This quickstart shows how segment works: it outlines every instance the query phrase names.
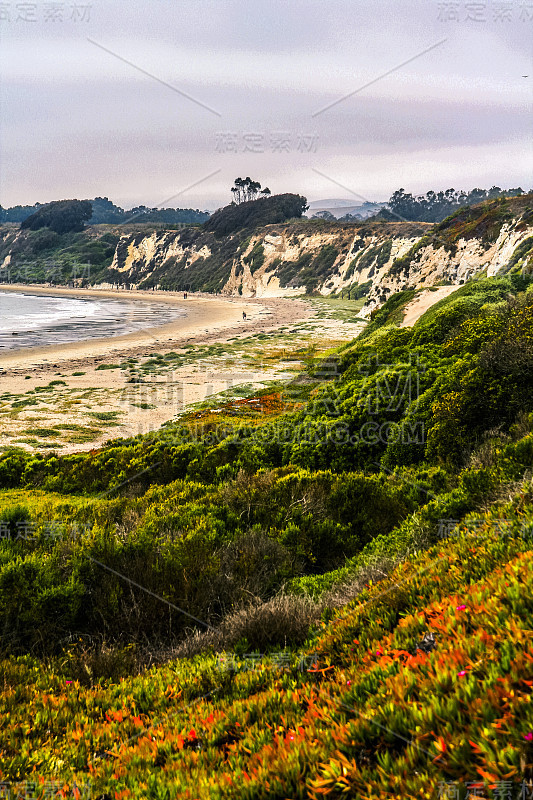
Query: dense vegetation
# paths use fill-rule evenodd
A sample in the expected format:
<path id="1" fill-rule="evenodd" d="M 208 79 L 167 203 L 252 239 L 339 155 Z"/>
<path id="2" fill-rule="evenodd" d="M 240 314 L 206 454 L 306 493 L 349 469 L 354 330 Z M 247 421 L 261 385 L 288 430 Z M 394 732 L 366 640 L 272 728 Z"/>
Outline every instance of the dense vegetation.
<path id="1" fill-rule="evenodd" d="M 28 217 L 21 224 L 21 228 L 35 231 L 44 228 L 49 229 L 59 234 L 82 231 L 92 214 L 92 207 L 89 200 L 64 200 L 52 202 L 43 206 Z"/>
<path id="2" fill-rule="evenodd" d="M 156 207 L 152 208 L 142 205 L 126 210 L 114 204 L 106 197 L 98 197 L 92 200 L 93 213 L 89 224 L 112 223 L 116 224 L 147 223 L 180 224 L 201 224 L 209 218 L 208 212 L 190 208 L 185 209 L 179 208 L 162 208 Z"/>
<path id="3" fill-rule="evenodd" d="M 45 798 L 46 782 L 55 780 L 72 798 L 74 786 L 92 788 L 92 796 L 120 800 L 154 798 L 262 798 L 335 798 L 438 797 L 444 787 L 448 797 L 527 798 L 533 784 L 531 684 L 533 675 L 531 649 L 533 566 L 531 548 L 521 538 L 494 534 L 495 518 L 485 514 L 478 518 L 483 534 L 477 540 L 464 533 L 408 561 L 376 586 L 365 587 L 354 604 L 320 623 L 301 652 L 279 651 L 268 656 L 238 654 L 231 660 L 210 655 L 177 662 L 116 683 L 91 685 L 73 679 L 73 659 L 44 671 L 37 659 L 25 658 L 0 662 L 4 698 L 0 745 L 3 779 L 17 785 L 27 775 L 38 785 L 34 797 Z M 520 504 L 500 509 L 515 522 L 526 509 L 531 527 L 531 488 Z"/>
<path id="4" fill-rule="evenodd" d="M 33 205 L 18 205 L 5 208 L 0 205 L 0 223 L 20 223 L 44 205 L 45 204 L 37 203 Z"/>
<path id="5" fill-rule="evenodd" d="M 213 232 L 217 236 L 224 236 L 246 228 L 262 226 L 275 223 L 281 223 L 293 218 L 299 218 L 307 208 L 307 199 L 297 194 L 281 194 L 238 203 L 233 203 L 215 212 L 204 225 L 204 230 Z"/>
<path id="6" fill-rule="evenodd" d="M 14 782 L 37 776 L 80 784 L 90 779 L 101 796 L 121 798 L 204 798 L 435 797 L 442 782 L 478 784 L 494 799 L 500 782 L 533 787 L 533 730 L 531 632 L 533 620 L 533 284 L 527 275 L 472 281 L 431 308 L 412 328 L 396 328 L 412 292 L 390 298 L 360 337 L 313 366 L 286 388 L 251 398 L 264 412 L 245 413 L 252 403 L 191 414 L 151 435 L 113 442 L 94 452 L 67 456 L 35 455 L 9 449 L 0 458 L 0 611 L 4 721 L 0 726 L 1 777 Z M 168 664 L 134 675 L 139 665 L 172 659 Z"/>
<path id="7" fill-rule="evenodd" d="M 7 226 L 0 230 L 0 261 L 10 255 L 9 263 L 0 271 L 1 281 L 28 283 L 48 282 L 54 284 L 64 284 L 81 279 L 85 285 L 96 280 L 111 263 L 119 237 L 116 232 L 91 228 L 78 232 L 72 232 L 60 234 L 49 228 L 20 231 Z"/>

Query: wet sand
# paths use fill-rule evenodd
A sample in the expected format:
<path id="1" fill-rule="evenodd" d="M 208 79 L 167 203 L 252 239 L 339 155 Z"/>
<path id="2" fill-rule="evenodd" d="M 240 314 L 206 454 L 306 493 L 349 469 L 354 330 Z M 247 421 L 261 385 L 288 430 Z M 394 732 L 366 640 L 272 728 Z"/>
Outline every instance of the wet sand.
<path id="1" fill-rule="evenodd" d="M 248 361 L 240 359 L 238 341 L 260 333 L 267 333 L 309 319 L 316 311 L 305 301 L 276 298 L 256 300 L 191 294 L 185 302 L 182 293 L 66 289 L 31 286 L 18 287 L 0 286 L 2 291 L 22 291 L 26 293 L 87 298 L 92 297 L 161 302 L 162 320 L 166 309 L 179 305 L 187 313 L 171 323 L 149 328 L 144 327 L 133 333 L 104 339 L 93 339 L 48 347 L 9 350 L 0 355 L 0 446 L 21 446 L 40 449 L 61 440 L 60 452 L 65 453 L 89 449 L 98 446 L 111 437 L 137 434 L 156 429 L 185 407 L 236 384 L 272 379 L 272 370 L 251 369 Z M 132 383 L 127 370 L 112 367 L 130 358 L 142 362 L 155 356 L 176 352 L 187 355 L 184 364 L 163 375 L 156 373 L 144 377 L 140 384 Z M 234 357 L 217 359 L 218 366 L 195 363 L 194 354 L 212 344 L 225 344 L 232 340 Z M 76 429 L 70 443 L 49 430 L 43 440 L 43 426 L 48 429 L 58 426 Z M 91 441 L 81 441 L 86 431 Z M 89 433 L 96 423 L 100 430 Z M 243 309 L 248 316 L 245 322 L 242 317 Z M 103 419 L 94 423 L 99 414 Z"/>
<path id="2" fill-rule="evenodd" d="M 0 379 L 36 368 L 41 371 L 56 367 L 65 370 L 87 366 L 95 366 L 108 360 L 111 355 L 115 360 L 138 355 L 150 355 L 150 350 L 162 352 L 186 345 L 220 342 L 236 336 L 249 336 L 254 333 L 264 332 L 309 318 L 315 312 L 305 301 L 280 298 L 245 299 L 194 294 L 183 300 L 183 293 L 165 292 L 131 292 L 111 290 L 52 288 L 26 285 L 18 287 L 11 285 L 0 285 L 0 291 L 17 291 L 26 293 L 85 298 L 96 297 L 161 302 L 163 315 L 165 304 L 178 305 L 186 311 L 186 315 L 170 323 L 154 327 L 143 327 L 136 332 L 104 339 L 93 339 L 45 347 L 25 348 L 0 353 Z M 243 310 L 247 316 L 246 322 L 242 319 Z"/>
<path id="3" fill-rule="evenodd" d="M 264 330 L 305 318 L 308 310 L 308 305 L 301 301 L 274 299 L 256 301 L 230 297 L 226 298 L 194 294 L 183 300 L 183 293 L 165 292 L 132 292 L 123 290 L 73 289 L 53 287 L 0 285 L 0 291 L 19 292 L 37 295 L 62 296 L 81 298 L 106 298 L 118 300 L 160 302 L 163 320 L 166 305 L 180 306 L 187 314 L 171 323 L 150 327 L 139 327 L 138 331 L 119 336 L 102 339 L 92 339 L 45 347 L 24 348 L 0 353 L 0 368 L 9 372 L 36 367 L 45 367 L 53 363 L 64 369 L 70 368 L 63 362 L 71 362 L 78 367 L 101 362 L 111 355 L 115 358 L 133 355 L 148 348 L 160 349 L 165 346 L 171 349 L 181 343 L 202 343 L 240 334 L 247 335 L 255 331 Z M 242 315 L 243 311 L 247 314 L 247 320 L 243 321 Z"/>

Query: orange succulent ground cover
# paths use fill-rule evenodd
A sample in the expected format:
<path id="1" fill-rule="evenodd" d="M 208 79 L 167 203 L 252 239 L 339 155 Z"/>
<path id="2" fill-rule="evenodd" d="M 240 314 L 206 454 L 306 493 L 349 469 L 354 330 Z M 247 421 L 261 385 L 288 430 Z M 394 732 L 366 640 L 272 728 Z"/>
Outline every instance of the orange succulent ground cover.
<path id="1" fill-rule="evenodd" d="M 224 416 L 263 415 L 273 415 L 280 414 L 288 410 L 288 400 L 279 392 L 274 392 L 267 394 L 261 394 L 251 397 L 236 399 L 220 405 L 217 409 L 203 409 L 186 415 L 185 420 L 208 420 L 220 415 Z"/>
<path id="2" fill-rule="evenodd" d="M 294 652 L 286 669 L 279 669 L 266 655 L 250 669 L 238 663 L 234 671 L 222 670 L 214 653 L 167 665 L 117 683 L 86 688 L 26 657 L 1 663 L 3 689 L 0 751 L 1 777 L 12 784 L 30 778 L 37 783 L 37 797 L 45 798 L 46 781 L 58 779 L 63 787 L 57 797 L 75 797 L 74 785 L 91 785 L 92 798 L 314 798 L 439 798 L 446 787 L 458 787 L 459 796 L 502 797 L 501 786 L 508 786 L 506 797 L 529 797 L 533 789 L 533 556 L 523 540 L 492 537 L 452 539 L 399 566 L 390 577 L 366 589 L 356 601 L 322 624 L 307 649 L 314 661 L 302 671 L 301 652 Z M 429 637 L 431 647 L 416 647 Z"/>

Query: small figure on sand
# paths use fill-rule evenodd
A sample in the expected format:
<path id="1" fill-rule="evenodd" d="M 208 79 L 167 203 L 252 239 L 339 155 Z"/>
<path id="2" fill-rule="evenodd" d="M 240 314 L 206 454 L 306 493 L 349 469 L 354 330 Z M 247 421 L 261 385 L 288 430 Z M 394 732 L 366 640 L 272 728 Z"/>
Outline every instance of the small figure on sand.
<path id="1" fill-rule="evenodd" d="M 242 316 L 244 321 L 246 321 L 247 317 L 246 312 L 243 311 Z"/>
<path id="2" fill-rule="evenodd" d="M 188 299 L 187 298 L 187 292 L 184 292 L 183 297 L 184 300 Z"/>

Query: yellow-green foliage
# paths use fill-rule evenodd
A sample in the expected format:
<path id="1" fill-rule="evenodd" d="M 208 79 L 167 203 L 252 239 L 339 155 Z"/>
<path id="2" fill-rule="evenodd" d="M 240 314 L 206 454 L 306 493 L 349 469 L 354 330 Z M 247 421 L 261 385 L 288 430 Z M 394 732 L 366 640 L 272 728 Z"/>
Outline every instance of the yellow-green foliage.
<path id="1" fill-rule="evenodd" d="M 310 386 L 326 362 L 305 375 L 306 394 L 282 414 L 273 394 L 265 395 L 263 423 L 234 403 L 219 424 L 206 408 L 157 434 L 118 441 L 86 454 L 34 456 L 13 449 L 0 457 L 0 639 L 5 660 L 0 665 L 3 692 L 0 731 L 0 777 L 12 782 L 36 778 L 45 797 L 45 780 L 94 784 L 95 798 L 336 798 L 437 797 L 441 782 L 464 782 L 480 781 L 491 798 L 499 781 L 533 781 L 532 647 L 533 527 L 533 297 L 523 276 L 471 283 L 430 310 L 412 329 L 391 327 L 406 298 L 392 298 L 363 337 L 329 358 L 333 377 Z M 170 647 L 198 653 L 208 640 L 186 635 L 209 627 L 213 651 L 133 675 L 138 661 L 168 660 Z M 305 625 L 280 626 L 275 603 L 283 599 L 285 615 L 309 603 Z M 360 431 L 368 422 L 403 435 L 365 440 Z M 230 642 L 235 670 L 222 669 L 215 651 Z M 267 650 L 250 670 L 247 656 L 259 641 Z M 238 617 L 240 637 L 223 636 Z M 275 664 L 275 652 L 284 649 L 287 668 Z M 419 430 L 424 434 L 406 441 L 402 432 Z M 253 629 L 252 618 L 265 620 L 265 630 Z"/>
<path id="2" fill-rule="evenodd" d="M 117 798 L 239 798 L 436 796 L 440 782 L 477 782 L 493 798 L 495 784 L 506 779 L 518 790 L 521 781 L 533 780 L 532 631 L 533 624 L 533 555 L 519 539 L 495 537 L 488 518 L 479 537 L 454 539 L 399 567 L 388 579 L 365 590 L 354 603 L 325 622 L 305 650 L 290 654 L 284 670 L 269 657 L 256 659 L 252 668 L 245 658 L 236 658 L 233 671 L 227 671 L 213 655 L 175 663 L 112 684 L 87 688 L 69 676 L 68 668 L 45 668 L 28 658 L 6 661 L 0 665 L 4 694 L 0 746 L 1 776 L 7 781 L 59 779 L 68 787 L 90 781 L 96 797 L 108 793 Z M 430 634 L 436 645 L 427 652 L 416 647 Z"/>

